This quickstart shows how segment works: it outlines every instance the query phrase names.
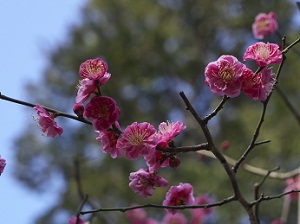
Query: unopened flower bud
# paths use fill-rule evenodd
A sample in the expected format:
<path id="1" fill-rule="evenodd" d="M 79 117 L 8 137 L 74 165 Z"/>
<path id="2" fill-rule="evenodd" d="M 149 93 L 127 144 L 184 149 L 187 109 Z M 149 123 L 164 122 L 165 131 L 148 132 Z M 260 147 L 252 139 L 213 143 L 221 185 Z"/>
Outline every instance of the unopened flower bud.
<path id="1" fill-rule="evenodd" d="M 84 110 L 84 106 L 82 104 L 76 103 L 75 102 L 73 109 L 74 113 L 79 117 L 83 117 Z"/>
<path id="2" fill-rule="evenodd" d="M 169 163 L 170 167 L 175 168 L 176 168 L 180 165 L 181 161 L 180 161 L 179 157 L 175 156 L 173 157 L 171 157 L 169 161 Z"/>
<path id="3" fill-rule="evenodd" d="M 0 176 L 2 174 L 6 165 L 6 160 L 0 157 Z"/>
<path id="4" fill-rule="evenodd" d="M 221 149 L 225 151 L 226 150 L 230 147 L 230 142 L 228 140 L 224 140 L 221 144 Z"/>

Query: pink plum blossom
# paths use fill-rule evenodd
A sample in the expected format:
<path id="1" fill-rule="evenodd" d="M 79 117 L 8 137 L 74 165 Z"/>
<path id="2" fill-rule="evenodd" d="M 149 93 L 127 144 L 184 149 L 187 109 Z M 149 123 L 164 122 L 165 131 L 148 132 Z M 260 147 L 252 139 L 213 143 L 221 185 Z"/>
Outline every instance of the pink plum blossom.
<path id="1" fill-rule="evenodd" d="M 33 108 L 35 109 L 38 116 L 36 119 L 38 124 L 40 127 L 43 133 L 48 137 L 54 137 L 57 135 L 61 135 L 63 131 L 63 129 L 57 125 L 58 124 L 54 121 L 55 115 L 56 114 L 49 114 L 43 107 L 38 104 Z"/>
<path id="2" fill-rule="evenodd" d="M 6 165 L 6 160 L 0 157 L 0 176 L 2 174 Z"/>
<path id="3" fill-rule="evenodd" d="M 287 192 L 293 190 L 300 190 L 300 176 L 296 176 L 295 178 L 288 178 L 286 181 L 286 185 L 287 185 L 284 191 L 285 192 Z M 294 192 L 285 196 L 293 200 L 297 200 L 298 198 L 298 194 L 300 193 Z"/>
<path id="4" fill-rule="evenodd" d="M 255 38 L 259 39 L 263 39 L 265 36 L 269 36 L 273 33 L 278 29 L 277 17 L 275 13 L 273 12 L 269 12 L 268 14 L 264 13 L 259 13 L 255 18 L 255 20 L 253 24 L 252 25 L 252 30 Z"/>
<path id="5" fill-rule="evenodd" d="M 272 76 L 272 70 L 268 68 L 264 68 L 257 74 L 253 73 L 250 69 L 246 68 L 244 72 L 242 79 L 243 79 L 242 84 L 242 91 L 252 99 L 256 101 L 262 101 L 266 100 L 269 94 L 270 93 L 275 82 L 275 80 Z"/>
<path id="6" fill-rule="evenodd" d="M 67 223 L 72 224 L 77 224 L 77 217 L 76 216 L 72 216 L 69 220 L 69 222 Z M 83 219 L 79 217 L 78 223 L 81 224 L 85 224 L 84 220 Z"/>
<path id="7" fill-rule="evenodd" d="M 168 192 L 167 192 L 165 200 L 163 201 L 163 205 L 166 206 L 172 206 L 189 205 L 193 204 L 195 199 L 193 195 L 193 186 L 188 183 L 181 183 L 177 186 L 172 186 Z M 168 212 L 172 214 L 176 214 L 177 212 L 177 210 L 173 209 L 167 209 Z"/>
<path id="8" fill-rule="evenodd" d="M 119 138 L 117 142 L 117 148 L 124 151 L 127 159 L 136 159 L 142 156 L 146 156 L 149 154 L 153 154 L 155 150 L 157 143 L 156 136 L 155 138 L 156 133 L 156 129 L 149 123 L 145 122 L 140 123 L 134 122 L 134 123 L 126 127 L 126 128 L 123 132 Z"/>
<path id="9" fill-rule="evenodd" d="M 216 61 L 209 63 L 205 69 L 205 82 L 210 88 L 213 93 L 219 96 L 223 96 L 226 95 L 231 98 L 236 97 L 240 94 L 241 86 L 241 76 L 246 66 L 240 62 L 238 60 L 236 57 L 229 55 L 223 55 Z"/>
<path id="10" fill-rule="evenodd" d="M 141 208 L 136 208 L 138 209 L 133 209 L 128 211 L 127 213 L 126 211 L 126 215 L 129 220 L 131 224 L 135 224 L 146 223 L 147 217 L 147 215 L 145 209 Z M 135 204 L 131 205 L 134 206 L 138 206 Z"/>
<path id="11" fill-rule="evenodd" d="M 195 224 L 204 223 L 204 222 L 211 213 L 212 215 L 213 209 L 213 208 L 201 208 L 197 209 L 192 209 L 191 211 L 192 215 L 191 224 Z M 214 202 L 212 199 L 207 196 L 207 195 L 204 194 L 199 196 L 195 199 L 194 205 L 201 205 L 210 204 Z"/>
<path id="12" fill-rule="evenodd" d="M 282 61 L 282 54 L 277 44 L 269 43 L 258 42 L 258 43 L 251 45 L 247 48 L 245 54 L 244 52 L 243 60 L 255 60 L 258 66 L 262 67 L 265 66 L 269 65 L 273 63 L 276 64 L 280 64 Z"/>
<path id="13" fill-rule="evenodd" d="M 102 77 L 104 76 L 108 69 L 108 65 L 100 58 L 95 58 L 97 59 L 91 59 L 87 60 L 80 65 L 79 71 L 79 75 L 83 78 L 87 78 L 91 80 L 97 80 Z"/>
<path id="14" fill-rule="evenodd" d="M 120 113 L 120 111 L 115 102 L 112 98 L 104 96 L 94 96 L 86 106 L 84 113 L 85 117 L 92 120 L 93 126 L 94 126 L 96 130 L 106 130 L 119 119 Z"/>
<path id="15" fill-rule="evenodd" d="M 119 134 L 112 130 L 105 130 L 99 131 L 95 131 L 100 135 L 95 139 L 102 144 L 102 150 L 104 153 L 108 153 L 110 154 L 112 158 L 122 157 L 122 151 L 116 147 L 117 141 L 119 137 Z M 118 122 L 115 122 L 116 126 L 120 131 L 120 127 Z"/>
<path id="16" fill-rule="evenodd" d="M 180 132 L 186 128 L 181 121 L 173 122 L 168 122 L 161 122 L 158 128 L 157 134 L 158 146 L 162 147 L 166 147 L 165 148 L 169 146 L 168 143 L 172 141 L 173 138 L 177 136 Z"/>
<path id="17" fill-rule="evenodd" d="M 187 219 L 182 213 L 178 213 L 174 214 L 174 215 L 170 213 L 166 213 L 166 215 L 165 215 L 163 220 L 162 220 L 161 224 L 184 224 L 188 223 L 187 220 Z"/>
<path id="18" fill-rule="evenodd" d="M 110 78 L 111 76 L 111 74 L 106 72 L 103 77 L 102 77 L 97 80 L 91 80 L 87 78 L 84 79 L 79 82 L 77 95 L 76 98 L 76 103 L 83 103 L 93 94 L 98 92 L 96 84 L 96 81 L 98 81 L 100 86 L 104 85 Z"/>
<path id="19" fill-rule="evenodd" d="M 156 173 L 150 173 L 148 170 L 144 169 L 140 169 L 136 172 L 131 172 L 129 178 L 131 181 L 129 185 L 131 189 L 133 189 L 135 193 L 139 194 L 141 197 L 145 198 L 153 195 L 155 186 L 156 187 L 167 187 L 168 183 L 168 181 L 163 178 Z"/>
<path id="20" fill-rule="evenodd" d="M 161 167 L 165 167 L 169 165 L 169 162 L 170 158 L 166 156 L 167 155 L 163 152 L 158 150 L 156 150 L 152 153 L 150 153 L 144 157 L 149 168 L 150 172 L 157 172 L 160 166 Z"/>

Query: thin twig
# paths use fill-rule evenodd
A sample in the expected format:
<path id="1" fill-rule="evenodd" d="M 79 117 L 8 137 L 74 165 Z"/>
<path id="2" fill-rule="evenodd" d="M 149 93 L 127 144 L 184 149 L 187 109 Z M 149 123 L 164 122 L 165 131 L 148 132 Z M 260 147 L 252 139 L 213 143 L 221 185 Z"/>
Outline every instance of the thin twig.
<path id="1" fill-rule="evenodd" d="M 67 117 L 68 118 L 82 122 L 87 124 L 92 125 L 92 123 L 91 122 L 87 120 L 82 117 L 78 117 L 73 115 L 56 110 L 52 108 L 42 106 L 47 111 L 51 113 L 53 113 L 57 116 Z M 0 93 L 0 99 L 4 100 L 18 104 L 23 105 L 25 106 L 34 108 L 36 105 L 37 104 L 28 103 L 30 102 L 23 101 L 8 97 Z"/>
<path id="2" fill-rule="evenodd" d="M 256 201 L 259 197 L 260 188 L 272 172 L 279 170 L 279 167 L 275 167 L 275 168 L 267 172 L 267 173 L 262 179 L 259 183 L 255 183 L 254 186 L 254 197 Z M 260 224 L 259 213 L 259 204 L 256 204 L 254 207 L 255 216 L 256 216 L 258 224 L 259 222 Z"/>
<path id="3" fill-rule="evenodd" d="M 173 147 L 163 148 L 157 146 L 156 149 L 163 152 L 172 153 L 181 153 L 194 152 L 202 150 L 209 150 L 209 147 L 207 143 L 202 143 L 202 144 L 190 146 Z"/>
<path id="4" fill-rule="evenodd" d="M 275 89 L 284 102 L 287 107 L 291 112 L 294 117 L 297 121 L 299 126 L 300 126 L 300 116 L 298 112 L 287 97 L 286 96 L 278 85 L 274 87 L 276 88 Z"/>
<path id="5" fill-rule="evenodd" d="M 216 116 L 218 112 L 222 109 L 223 109 L 224 104 L 230 99 L 229 97 L 225 95 L 222 99 L 222 101 L 220 103 L 212 113 L 206 116 L 206 117 L 202 120 L 206 123 L 215 116 Z"/>

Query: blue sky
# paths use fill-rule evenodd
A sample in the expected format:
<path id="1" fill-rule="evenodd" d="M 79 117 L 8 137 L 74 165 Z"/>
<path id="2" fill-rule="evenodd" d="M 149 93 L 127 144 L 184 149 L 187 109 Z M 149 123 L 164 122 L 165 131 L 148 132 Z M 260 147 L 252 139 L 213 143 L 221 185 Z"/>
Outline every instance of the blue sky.
<path id="1" fill-rule="evenodd" d="M 1 70 L 0 81 L 0 93 L 11 97 L 25 100 L 24 84 L 30 82 L 38 83 L 47 62 L 47 58 L 44 55 L 45 50 L 51 49 L 64 41 L 68 33 L 68 29 L 74 24 L 78 24 L 80 20 L 80 10 L 87 0 L 71 0 L 67 1 L 55 0 L 48 1 L 28 0 L 24 1 L 16 0 L 0 0 L 0 28 L 1 32 L 0 51 Z M 32 224 L 35 217 L 39 215 L 47 206 L 55 200 L 55 195 L 48 194 L 44 195 L 33 194 L 13 179 L 12 172 L 14 164 L 12 160 L 13 146 L 12 142 L 15 136 L 21 134 L 25 129 L 23 125 L 26 120 L 31 119 L 31 114 L 22 106 L 0 100 L 0 122 L 1 126 L 0 149 L 0 155 L 7 160 L 7 165 L 4 172 L 0 178 L 0 195 L 1 207 L 0 211 L 1 223 L 13 224 L 15 223 Z"/>

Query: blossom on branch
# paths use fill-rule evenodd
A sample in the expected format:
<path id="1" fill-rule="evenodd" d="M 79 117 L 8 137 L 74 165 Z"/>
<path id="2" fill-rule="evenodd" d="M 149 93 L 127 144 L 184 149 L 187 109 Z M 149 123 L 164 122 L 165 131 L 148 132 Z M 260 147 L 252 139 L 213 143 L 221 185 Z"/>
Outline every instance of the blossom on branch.
<path id="1" fill-rule="evenodd" d="M 187 219 L 182 213 L 178 213 L 174 214 L 167 213 L 164 217 L 164 218 L 161 223 L 162 224 L 185 224 L 187 223 Z"/>
<path id="2" fill-rule="evenodd" d="M 222 55 L 217 61 L 211 62 L 206 66 L 205 71 L 205 82 L 210 88 L 213 93 L 219 96 L 222 96 L 226 95 L 231 98 L 236 97 L 240 94 L 241 86 L 241 75 L 243 74 L 243 70 L 247 67 L 239 61 L 236 57 L 229 55 Z"/>
<path id="3" fill-rule="evenodd" d="M 207 216 L 211 215 L 214 209 L 212 208 L 196 208 L 198 209 L 193 209 L 191 210 L 192 216 L 191 224 L 205 223 L 205 220 L 209 217 Z M 202 194 L 195 199 L 194 204 L 195 205 L 202 205 L 209 204 L 213 203 L 213 200 L 206 195 L 204 194 Z"/>
<path id="4" fill-rule="evenodd" d="M 161 167 L 165 167 L 169 165 L 169 162 L 170 158 L 166 156 L 167 155 L 163 152 L 158 150 L 156 150 L 152 153 L 150 153 L 144 157 L 149 168 L 150 172 L 157 172 L 160 166 Z"/>
<path id="5" fill-rule="evenodd" d="M 272 70 L 269 68 L 264 68 L 257 74 L 253 73 L 249 68 L 245 69 L 242 78 L 242 91 L 248 96 L 252 99 L 256 101 L 262 101 L 266 100 L 269 94 L 270 93 L 275 82 L 275 80 L 272 76 Z"/>
<path id="6" fill-rule="evenodd" d="M 0 157 L 0 176 L 2 174 L 6 165 L 6 160 Z"/>
<path id="7" fill-rule="evenodd" d="M 264 13 L 259 13 L 255 18 L 255 20 L 252 26 L 252 30 L 255 38 L 259 39 L 263 39 L 266 36 L 268 36 L 275 32 L 278 28 L 277 17 L 275 13 L 273 12 L 269 12 L 268 14 Z"/>
<path id="8" fill-rule="evenodd" d="M 93 125 L 96 130 L 106 130 L 119 119 L 120 115 L 120 111 L 116 104 L 116 103 L 112 98 L 104 96 L 94 96 L 86 106 L 84 113 L 85 117 L 92 120 Z"/>
<path id="9" fill-rule="evenodd" d="M 148 154 L 152 154 L 155 152 L 155 148 L 157 144 L 156 136 L 156 129 L 150 123 L 146 122 L 139 123 L 135 122 L 129 126 L 128 125 L 119 138 L 117 142 L 117 148 L 124 151 L 125 155 L 127 159 L 136 159 L 142 156 L 147 156 Z"/>
<path id="10" fill-rule="evenodd" d="M 83 219 L 79 217 L 78 220 L 76 216 L 72 216 L 69 220 L 69 222 L 67 223 L 72 224 L 78 224 L 76 223 L 81 224 L 86 224 L 89 222 L 86 223 L 86 221 L 85 223 Z"/>
<path id="11" fill-rule="evenodd" d="M 102 151 L 111 155 L 112 158 L 122 157 L 122 150 L 121 150 L 116 147 L 117 141 L 119 137 L 119 134 L 112 130 L 103 130 L 101 131 L 97 130 L 96 132 L 100 135 L 95 139 L 102 144 Z M 118 122 L 115 122 L 116 127 L 120 130 L 120 127 Z"/>
<path id="12" fill-rule="evenodd" d="M 133 189 L 135 193 L 139 194 L 141 197 L 145 198 L 153 195 L 155 186 L 156 187 L 167 187 L 168 183 L 168 181 L 163 178 L 156 173 L 152 173 L 145 169 L 140 168 L 137 172 L 134 172 L 130 173 L 129 179 L 131 180 L 129 187 Z"/>
<path id="13" fill-rule="evenodd" d="M 100 86 L 104 85 L 110 78 L 111 76 L 111 74 L 106 72 L 103 77 L 102 77 L 97 80 L 91 80 L 87 78 L 84 79 L 79 82 L 77 95 L 76 98 L 76 103 L 84 103 L 92 94 L 97 93 L 98 93 L 98 90 L 96 85 L 96 81 L 98 81 Z"/>
<path id="14" fill-rule="evenodd" d="M 163 201 L 163 205 L 166 206 L 175 206 L 186 205 L 190 205 L 194 203 L 195 199 L 193 195 L 193 186 L 188 183 L 181 183 L 177 186 L 172 186 L 168 192 L 167 192 L 165 200 Z M 168 212 L 174 214 L 178 213 L 177 212 L 177 210 L 173 209 L 167 209 Z"/>
<path id="15" fill-rule="evenodd" d="M 163 122 L 159 125 L 157 133 L 158 146 L 166 148 L 170 146 L 168 145 L 172 140 L 175 137 L 183 130 L 186 128 L 181 121 L 173 122 L 169 122 Z"/>
<path id="16" fill-rule="evenodd" d="M 280 64 L 282 61 L 282 54 L 277 44 L 269 43 L 258 42 L 258 43 L 251 45 L 247 48 L 245 54 L 244 52 L 243 60 L 255 60 L 258 66 L 262 67 L 265 66 L 269 65 L 273 63 L 276 64 Z"/>
<path id="17" fill-rule="evenodd" d="M 104 76 L 108 69 L 108 65 L 100 58 L 95 58 L 97 59 L 91 59 L 87 60 L 80 65 L 79 71 L 79 75 L 83 78 L 87 78 L 91 80 L 97 80 L 102 77 Z"/>
<path id="18" fill-rule="evenodd" d="M 286 184 L 287 186 L 284 191 L 285 192 L 286 192 L 294 190 L 300 190 L 300 176 L 296 176 L 295 178 L 289 178 L 286 180 Z M 285 196 L 288 197 L 293 200 L 297 200 L 298 198 L 298 194 L 299 194 L 298 192 L 294 192 Z"/>
<path id="19" fill-rule="evenodd" d="M 33 108 L 35 109 L 38 116 L 36 119 L 38 124 L 40 127 L 43 133 L 48 137 L 54 137 L 57 135 L 61 135 L 63 131 L 63 129 L 57 125 L 57 124 L 54 120 L 54 119 L 56 115 L 48 113 L 43 107 L 38 104 Z"/>

